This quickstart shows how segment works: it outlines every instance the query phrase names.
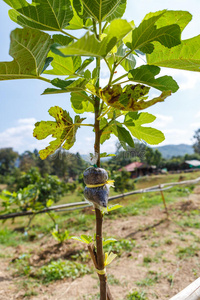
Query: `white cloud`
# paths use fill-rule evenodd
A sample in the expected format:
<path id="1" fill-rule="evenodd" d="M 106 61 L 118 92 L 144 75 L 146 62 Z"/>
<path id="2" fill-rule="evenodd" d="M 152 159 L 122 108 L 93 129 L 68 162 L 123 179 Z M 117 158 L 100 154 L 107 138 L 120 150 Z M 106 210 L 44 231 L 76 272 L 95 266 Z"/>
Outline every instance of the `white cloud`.
<path id="1" fill-rule="evenodd" d="M 191 124 L 190 123 L 190 127 L 194 129 L 196 129 L 200 128 L 200 122 L 196 122 Z"/>
<path id="2" fill-rule="evenodd" d="M 200 111 L 198 111 L 195 116 L 195 118 L 200 118 Z"/>
<path id="3" fill-rule="evenodd" d="M 162 75 L 162 76 L 165 75 L 172 76 L 177 82 L 179 86 L 180 90 L 184 91 L 182 90 L 192 89 L 196 87 L 200 84 L 200 77 L 198 72 L 192 72 L 188 71 L 171 69 L 167 68 L 162 68 L 160 73 L 159 76 Z"/>
<path id="4" fill-rule="evenodd" d="M 12 147 L 15 150 L 20 152 L 20 153 L 26 150 L 33 150 L 36 148 L 40 149 L 46 146 L 51 139 L 52 138 L 48 138 L 46 139 L 41 141 L 37 140 L 33 137 L 33 131 L 36 120 L 35 118 L 31 118 L 27 119 L 18 119 L 16 127 L 13 127 L 9 128 L 2 132 L 0 132 L 0 148 Z"/>
<path id="5" fill-rule="evenodd" d="M 162 130 L 165 136 L 165 141 L 164 141 L 160 144 L 159 144 L 160 146 L 164 145 L 173 144 L 183 144 L 181 143 L 188 144 L 192 144 L 191 136 L 191 132 L 189 130 L 185 130 L 174 128 L 172 129 L 164 129 Z"/>
<path id="6" fill-rule="evenodd" d="M 156 114 L 156 119 L 153 124 L 153 127 L 160 128 L 164 128 L 169 124 L 173 122 L 173 118 L 172 116 L 168 116 L 160 114 Z"/>
<path id="7" fill-rule="evenodd" d="M 115 144 L 116 146 L 117 138 L 113 135 L 110 136 L 112 137 L 101 146 L 101 152 L 113 153 L 114 154 L 116 150 Z"/>
<path id="8" fill-rule="evenodd" d="M 20 124 L 26 124 L 29 125 L 27 124 L 33 125 L 38 121 L 34 118 L 25 118 L 23 119 L 19 119 L 18 122 Z"/>

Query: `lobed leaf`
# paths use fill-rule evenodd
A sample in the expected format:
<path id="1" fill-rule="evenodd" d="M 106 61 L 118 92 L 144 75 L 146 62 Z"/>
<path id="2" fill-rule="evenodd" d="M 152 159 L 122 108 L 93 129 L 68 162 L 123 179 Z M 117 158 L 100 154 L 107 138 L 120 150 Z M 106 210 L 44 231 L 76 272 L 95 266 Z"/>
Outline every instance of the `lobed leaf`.
<path id="1" fill-rule="evenodd" d="M 156 43 L 154 45 L 155 49 L 152 54 L 148 55 L 147 54 L 147 58 L 148 64 L 151 64 L 163 67 L 173 68 L 199 72 L 200 70 L 200 35 L 197 36 L 186 40 L 182 40 L 181 44 L 171 49 L 168 49 Z"/>
<path id="2" fill-rule="evenodd" d="M 157 78 L 154 77 L 160 73 L 160 68 L 156 66 L 150 65 L 143 65 L 135 69 L 129 71 L 129 73 L 128 78 L 132 81 L 144 84 L 146 84 L 157 89 L 161 91 L 164 91 L 171 90 L 173 93 L 177 91 L 179 87 L 178 86 L 175 80 L 170 76 L 164 76 Z"/>
<path id="3" fill-rule="evenodd" d="M 58 48 L 64 55 L 69 56 L 78 56 L 76 55 L 86 56 L 105 57 L 112 49 L 117 43 L 119 41 L 129 32 L 130 32 L 132 28 L 130 24 L 125 20 L 118 19 L 112 21 L 109 27 L 106 28 L 105 32 L 106 36 L 104 37 L 102 41 L 98 41 L 95 36 L 96 35 L 90 35 L 89 32 L 87 33 L 81 38 L 77 41 L 65 47 L 60 47 Z"/>
<path id="4" fill-rule="evenodd" d="M 134 142 L 129 131 L 127 131 L 124 127 L 117 125 L 117 131 L 118 135 L 117 135 L 120 142 L 120 143 L 125 150 L 127 150 L 127 148 L 126 144 L 130 145 L 129 146 L 133 148 L 135 147 Z"/>
<path id="5" fill-rule="evenodd" d="M 4 0 L 7 4 L 13 8 L 13 9 L 9 11 L 9 15 L 11 19 L 18 24 L 23 27 L 30 27 L 36 29 L 48 31 L 59 31 L 66 27 L 73 16 L 73 11 L 70 0 L 33 0 L 31 4 L 25 0 Z"/>
<path id="6" fill-rule="evenodd" d="M 79 92 L 84 90 L 88 80 L 84 78 L 80 78 L 76 80 L 67 80 L 69 81 L 58 79 L 60 78 L 56 78 L 51 81 L 51 82 L 54 86 L 58 87 L 61 89 L 49 88 L 45 89 L 45 90 L 43 93 L 43 95 L 50 94 L 64 93 L 73 92 Z"/>
<path id="7" fill-rule="evenodd" d="M 101 22 L 104 20 L 111 22 L 110 21 L 116 18 L 121 18 L 125 11 L 126 7 L 126 0 L 97 0 L 93 1 L 89 0 L 74 0 L 73 3 L 75 8 L 77 12 L 80 17 L 85 18 L 89 17 L 95 19 L 99 22 Z"/>
<path id="8" fill-rule="evenodd" d="M 157 20 L 156 24 L 157 28 L 162 28 L 160 27 L 176 24 L 180 27 L 181 33 L 191 20 L 192 19 L 192 15 L 189 12 L 185 11 L 176 11 L 168 10 Z M 155 13 L 149 13 L 145 16 L 144 20 L 146 20 L 154 16 L 156 15 L 154 14 L 158 14 L 160 13 L 159 11 Z"/>
<path id="9" fill-rule="evenodd" d="M 0 62 L 0 80 L 22 79 L 37 78 L 39 77 L 43 70 L 48 52 L 52 43 L 49 35 L 40 31 L 28 28 L 23 29 L 16 29 L 11 32 L 11 41 L 9 53 L 14 59 L 13 61 L 9 62 Z"/>
<path id="10" fill-rule="evenodd" d="M 76 132 L 78 128 L 82 122 L 86 118 L 81 118 L 76 115 L 74 119 L 74 123 L 68 112 L 57 106 L 49 108 L 49 114 L 54 117 L 56 121 L 45 121 L 37 122 L 34 129 L 33 136 L 40 140 L 44 139 L 50 135 L 56 139 L 49 143 L 51 144 L 44 149 L 39 151 L 41 159 L 46 159 L 49 155 L 54 153 L 61 145 L 64 149 L 68 150 L 74 145 L 75 141 Z"/>
<path id="11" fill-rule="evenodd" d="M 131 112 L 127 114 L 126 114 L 124 123 L 125 125 L 130 131 L 132 135 L 141 141 L 145 141 L 149 144 L 154 145 L 158 144 L 164 140 L 165 139 L 164 134 L 160 131 L 156 129 L 149 127 L 142 127 L 141 125 L 152 122 L 157 118 L 151 114 L 147 113 L 141 113 Z"/>
<path id="12" fill-rule="evenodd" d="M 176 24 L 159 27 L 156 26 L 156 22 L 164 15 L 166 11 L 164 9 L 164 11 L 153 13 L 151 13 L 151 17 L 149 18 L 144 19 L 140 25 L 132 31 L 132 41 L 126 43 L 127 47 L 131 49 L 132 50 L 138 49 L 142 51 L 144 53 L 152 53 L 154 49 L 154 46 L 152 42 L 158 41 L 160 43 L 166 47 L 170 48 L 180 44 L 180 36 L 181 32 L 180 27 Z"/>

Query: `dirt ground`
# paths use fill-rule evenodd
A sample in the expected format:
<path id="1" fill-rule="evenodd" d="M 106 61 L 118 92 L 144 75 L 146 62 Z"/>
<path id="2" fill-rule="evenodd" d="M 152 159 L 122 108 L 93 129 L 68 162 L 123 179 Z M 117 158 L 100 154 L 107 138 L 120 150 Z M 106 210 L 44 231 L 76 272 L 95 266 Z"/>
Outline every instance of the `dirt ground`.
<path id="1" fill-rule="evenodd" d="M 188 226 L 180 226 L 181 218 L 189 216 L 191 211 L 200 210 L 200 187 L 196 187 L 192 194 L 188 198 L 169 205 L 170 217 L 167 221 L 166 215 L 161 207 L 155 207 L 151 209 L 144 215 L 133 216 L 120 218 L 116 220 L 105 219 L 104 224 L 104 232 L 109 236 L 114 236 L 119 239 L 124 238 L 134 239 L 136 244 L 130 252 L 125 252 L 119 257 L 114 260 L 111 265 L 107 267 L 108 281 L 112 295 L 115 300 L 121 300 L 126 299 L 126 295 L 133 290 L 142 291 L 146 292 L 146 296 L 149 300 L 158 299 L 169 299 L 200 276 L 200 229 L 197 225 L 195 229 Z M 98 283 L 98 278 L 95 272 L 73 280 L 66 279 L 46 285 L 41 285 L 34 288 L 38 295 L 29 297 L 25 296 L 25 291 L 21 286 L 22 277 L 13 277 L 9 266 L 10 258 L 0 258 L 0 300 L 28 299 L 39 300 L 97 300 L 99 288 Z M 46 263 L 53 259 L 63 258 L 67 259 L 73 253 L 85 247 L 79 243 L 69 242 L 62 246 L 57 245 L 52 240 L 50 244 L 41 243 L 40 248 L 33 249 L 30 263 L 33 265 L 38 265 Z M 24 252 L 23 246 L 19 246 L 17 249 L 7 248 L 12 258 L 18 256 Z M 177 256 L 179 249 L 186 249 L 195 244 L 194 252 L 186 252 L 185 256 Z"/>

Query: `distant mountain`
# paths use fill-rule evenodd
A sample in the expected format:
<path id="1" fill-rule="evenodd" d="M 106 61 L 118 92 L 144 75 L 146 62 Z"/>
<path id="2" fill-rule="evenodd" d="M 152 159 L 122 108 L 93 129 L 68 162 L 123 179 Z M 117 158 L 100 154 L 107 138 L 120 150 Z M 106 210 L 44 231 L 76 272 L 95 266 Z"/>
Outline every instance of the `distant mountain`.
<path id="1" fill-rule="evenodd" d="M 194 152 L 194 151 L 191 145 L 183 144 L 175 145 L 171 144 L 171 145 L 160 146 L 158 147 L 154 147 L 154 149 L 158 149 L 161 153 L 163 157 L 168 159 L 172 157 L 173 156 L 184 156 L 186 154 L 193 154 Z"/>

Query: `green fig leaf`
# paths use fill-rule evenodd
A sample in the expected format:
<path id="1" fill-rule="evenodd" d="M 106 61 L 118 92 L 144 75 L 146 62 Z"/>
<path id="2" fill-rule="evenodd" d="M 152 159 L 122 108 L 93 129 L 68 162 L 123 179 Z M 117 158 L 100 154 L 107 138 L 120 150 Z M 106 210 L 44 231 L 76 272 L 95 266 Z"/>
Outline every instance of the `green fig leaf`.
<path id="1" fill-rule="evenodd" d="M 73 11 L 70 0 L 33 0 L 31 4 L 25 0 L 4 0 L 7 4 L 13 8 L 9 11 L 9 15 L 12 21 L 16 22 L 18 24 L 23 27 L 30 27 L 36 29 L 48 31 L 60 31 L 66 27 L 73 16 Z"/>
<path id="2" fill-rule="evenodd" d="M 9 54 L 15 59 L 10 62 L 0 62 L 0 80 L 24 79 L 39 78 L 43 70 L 45 65 L 48 52 L 52 43 L 51 39 L 49 35 L 40 31 L 28 28 L 23 29 L 16 29 L 11 32 L 11 42 Z"/>

